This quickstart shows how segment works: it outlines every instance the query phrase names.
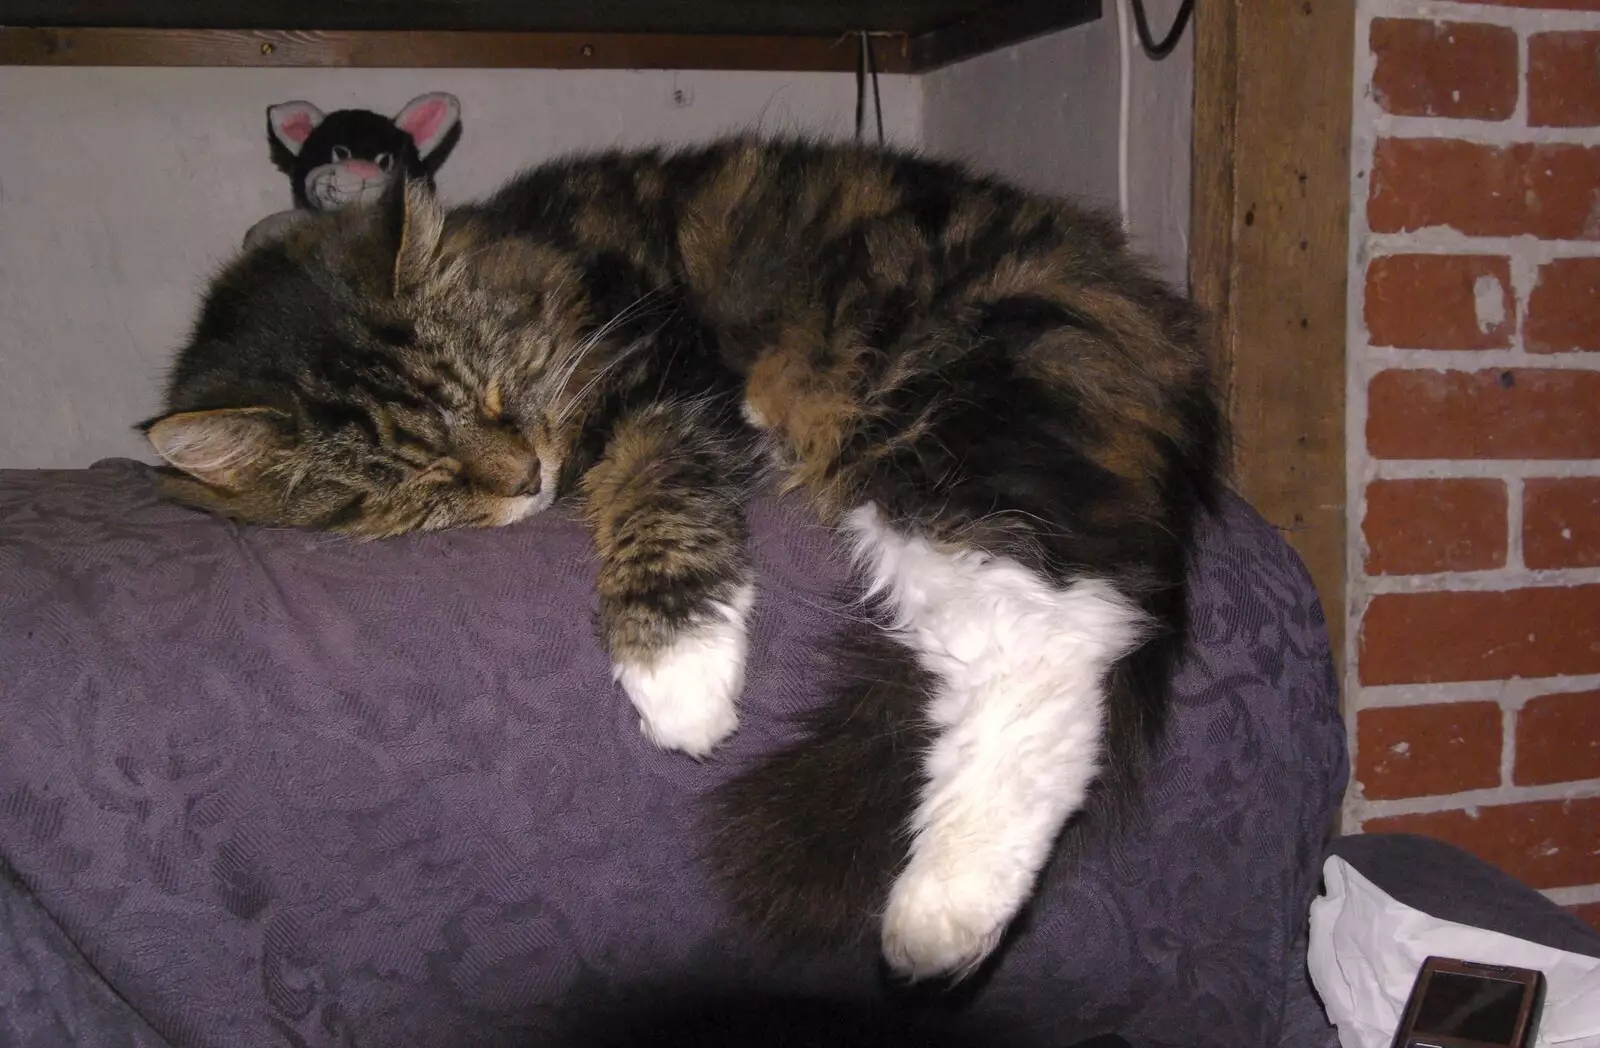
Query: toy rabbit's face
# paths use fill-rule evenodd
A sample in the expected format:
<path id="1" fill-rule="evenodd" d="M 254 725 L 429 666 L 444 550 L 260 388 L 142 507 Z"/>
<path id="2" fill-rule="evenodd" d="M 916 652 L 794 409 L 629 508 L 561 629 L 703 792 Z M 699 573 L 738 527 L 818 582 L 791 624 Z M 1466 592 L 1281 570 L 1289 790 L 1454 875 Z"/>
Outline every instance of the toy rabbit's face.
<path id="1" fill-rule="evenodd" d="M 291 158 L 286 164 L 294 185 L 296 206 L 320 211 L 335 210 L 355 203 L 370 202 L 381 197 L 386 187 L 397 177 L 427 178 L 443 159 L 443 151 L 459 127 L 459 103 L 451 94 L 433 93 L 416 98 L 391 120 L 366 110 L 339 110 L 327 115 L 307 101 L 291 101 L 268 109 L 270 131 L 274 141 Z"/>

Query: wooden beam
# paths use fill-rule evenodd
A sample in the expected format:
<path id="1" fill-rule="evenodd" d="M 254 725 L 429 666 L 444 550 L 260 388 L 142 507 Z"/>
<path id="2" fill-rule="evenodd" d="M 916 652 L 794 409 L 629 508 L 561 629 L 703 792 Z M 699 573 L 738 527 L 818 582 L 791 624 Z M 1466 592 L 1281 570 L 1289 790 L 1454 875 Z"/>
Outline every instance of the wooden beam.
<path id="1" fill-rule="evenodd" d="M 1255 0 L 1204 0 L 1196 5 L 1196 60 L 1191 271 L 1192 290 L 1214 319 L 1215 347 L 1236 444 L 1233 464 L 1236 487 L 1290 542 L 1307 564 L 1322 599 L 1336 660 L 1344 659 L 1346 528 L 1345 364 L 1351 109 L 1355 18 L 1353 0 L 1300 0 L 1274 4 Z"/>
<path id="2" fill-rule="evenodd" d="M 731 35 L 434 31 L 330 31 L 0 27 L 0 65 L 263 67 L 348 67 L 753 70 L 854 72 L 859 46 L 853 38 Z M 898 73 L 910 71 L 906 38 L 873 36 L 879 72 Z"/>

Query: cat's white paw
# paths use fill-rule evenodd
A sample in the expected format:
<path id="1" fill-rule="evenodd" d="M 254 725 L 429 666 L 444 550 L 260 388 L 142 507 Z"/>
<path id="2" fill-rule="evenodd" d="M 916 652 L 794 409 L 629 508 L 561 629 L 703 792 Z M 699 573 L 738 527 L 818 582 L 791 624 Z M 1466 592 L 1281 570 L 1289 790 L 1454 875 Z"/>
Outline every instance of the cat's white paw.
<path id="1" fill-rule="evenodd" d="M 978 967 L 992 952 L 1024 899 L 1013 877 L 999 876 L 972 863 L 937 863 L 914 858 L 893 884 L 883 920 L 881 945 L 885 960 L 896 973 L 912 981 L 938 976 L 964 977 Z"/>
<path id="2" fill-rule="evenodd" d="M 716 616 L 682 633 L 673 645 L 645 664 L 617 663 L 614 672 L 641 718 L 640 730 L 660 748 L 680 751 L 697 758 L 706 756 L 735 730 L 738 724 L 737 701 L 743 686 L 747 641 L 745 620 L 753 600 L 753 587 L 745 586 L 730 602 L 716 606 Z"/>

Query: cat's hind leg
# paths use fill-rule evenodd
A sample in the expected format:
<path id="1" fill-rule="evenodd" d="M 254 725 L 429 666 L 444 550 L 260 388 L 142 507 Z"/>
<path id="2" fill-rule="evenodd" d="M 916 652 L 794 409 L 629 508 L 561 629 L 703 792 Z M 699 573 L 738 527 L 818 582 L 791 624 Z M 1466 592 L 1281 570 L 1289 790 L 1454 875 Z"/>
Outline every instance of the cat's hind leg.
<path id="1" fill-rule="evenodd" d="M 975 550 L 941 546 L 892 525 L 871 503 L 854 510 L 845 521 L 872 586 L 893 612 L 897 634 L 937 681 L 927 712 L 932 741 L 923 758 L 924 784 L 912 822 L 910 856 L 892 886 L 882 920 L 882 952 L 892 968 L 908 978 L 966 974 L 986 959 L 1027 899 L 1062 827 L 1083 805 L 1104 751 L 1106 682 L 1111 666 L 1141 641 L 1142 613 L 1102 580 L 1055 584 L 1013 560 Z"/>

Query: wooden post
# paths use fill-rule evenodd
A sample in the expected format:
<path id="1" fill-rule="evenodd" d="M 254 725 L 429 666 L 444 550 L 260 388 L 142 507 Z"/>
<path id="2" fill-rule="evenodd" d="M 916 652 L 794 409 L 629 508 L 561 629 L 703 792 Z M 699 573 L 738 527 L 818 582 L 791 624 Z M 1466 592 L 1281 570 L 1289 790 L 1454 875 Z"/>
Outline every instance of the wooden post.
<path id="1" fill-rule="evenodd" d="M 1350 185 L 1350 136 L 1355 17 L 1353 0 L 1201 0 L 1197 4 L 1191 281 L 1195 294 L 1214 319 L 1216 353 L 1235 441 L 1235 486 L 1290 542 L 1307 564 L 1321 596 L 1337 661 L 1344 658 L 1346 531 L 1345 363 Z"/>

